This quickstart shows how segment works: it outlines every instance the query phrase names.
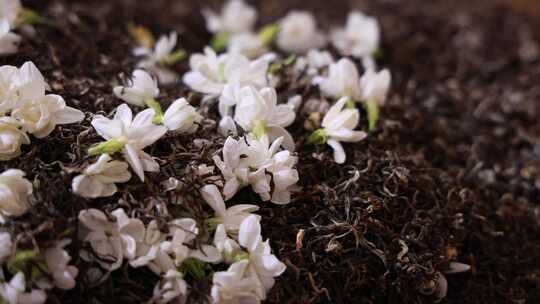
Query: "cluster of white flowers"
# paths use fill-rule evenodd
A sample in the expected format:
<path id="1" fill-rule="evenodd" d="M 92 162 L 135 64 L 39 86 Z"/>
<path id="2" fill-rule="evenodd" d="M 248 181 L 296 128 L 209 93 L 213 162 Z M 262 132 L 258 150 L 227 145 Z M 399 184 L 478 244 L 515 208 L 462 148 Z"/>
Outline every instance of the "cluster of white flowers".
<path id="1" fill-rule="evenodd" d="M 267 52 L 268 48 L 268 39 L 264 36 L 273 35 L 266 30 L 262 30 L 258 33 L 254 33 L 253 30 L 257 17 L 257 11 L 252 7 L 246 4 L 241 0 L 231 0 L 225 4 L 220 13 L 218 14 L 209 9 L 204 9 L 203 14 L 206 20 L 207 28 L 210 32 L 215 34 L 214 40 L 212 46 L 216 49 L 220 50 L 227 47 L 228 53 L 233 54 L 240 54 L 250 58 L 255 58 Z"/>
<path id="2" fill-rule="evenodd" d="M 81 252 L 81 257 L 88 261 L 96 261 L 104 268 L 110 271 L 118 269 L 126 259 L 131 267 L 147 267 L 163 279 L 155 287 L 155 297 L 158 302 L 165 303 L 186 298 L 189 292 L 189 286 L 184 279 L 188 275 L 197 277 L 205 274 L 204 263 L 216 264 L 225 263 L 231 266 L 228 271 L 215 273 L 213 281 L 212 297 L 216 303 L 222 303 L 223 299 L 230 299 L 248 295 L 259 302 L 265 299 L 266 293 L 274 284 L 274 278 L 285 270 L 285 266 L 272 254 L 268 242 L 262 242 L 259 217 L 250 213 L 258 208 L 252 205 L 236 205 L 227 209 L 219 191 L 214 185 L 207 185 L 201 189 L 202 197 L 216 210 L 216 217 L 209 219 L 209 223 L 216 225 L 214 238 L 211 244 L 199 235 L 200 229 L 193 218 L 178 218 L 167 223 L 166 228 L 160 227 L 157 221 L 153 220 L 145 226 L 143 222 L 136 218 L 129 217 L 123 209 L 115 209 L 109 216 L 96 209 L 87 209 L 80 212 L 79 217 L 81 236 L 85 242 L 89 242 L 91 250 Z M 232 275 L 246 283 L 239 285 L 226 278 Z M 234 292 L 239 288 L 244 292 L 240 296 Z M 241 272 L 237 268 L 242 265 Z"/>
<path id="3" fill-rule="evenodd" d="M 57 124 L 69 124 L 82 121 L 85 115 L 79 110 L 69 107 L 61 96 L 52 94 L 46 94 L 46 89 L 49 87 L 41 73 L 32 62 L 27 62 L 19 68 L 7 65 L 0 67 L 0 160 L 9 160 L 21 155 L 21 145 L 31 143 L 27 133 L 31 134 L 37 138 L 43 138 L 49 135 L 54 129 Z"/>
<path id="4" fill-rule="evenodd" d="M 158 39 L 153 48 L 146 46 L 140 46 L 134 49 L 134 54 L 141 57 L 142 59 L 138 64 L 139 68 L 144 69 L 156 75 L 160 83 L 166 85 L 171 84 L 177 81 L 179 77 L 176 73 L 169 68 L 169 67 L 185 57 L 185 51 L 180 49 L 175 51 L 178 39 L 178 36 L 176 32 L 171 32 L 168 36 L 164 35 Z"/>
<path id="5" fill-rule="evenodd" d="M 95 129 L 106 141 L 96 145 L 89 150 L 90 155 L 101 155 L 95 164 L 90 165 L 79 175 L 74 178 L 72 182 L 73 191 L 78 195 L 88 198 L 112 196 L 117 190 L 115 183 L 129 182 L 131 175 L 128 170 L 128 163 L 142 182 L 145 178 L 144 172 L 159 172 L 159 164 L 148 154 L 142 150 L 157 141 L 168 131 L 178 134 L 186 134 L 195 132 L 202 117 L 184 98 L 176 99 L 163 114 L 160 104 L 154 99 L 160 94 L 157 82 L 146 70 L 138 69 L 133 72 L 132 78 L 126 86 L 118 86 L 113 89 L 114 95 L 128 103 L 140 107 L 148 106 L 149 108 L 137 113 L 135 117 L 127 104 L 119 105 L 112 120 L 99 114 L 94 117 L 91 123 Z M 127 162 L 112 160 L 111 155 L 117 152 L 121 152 Z"/>
<path id="6" fill-rule="evenodd" d="M 1 230 L 0 235 L 0 267 L 7 261 L 9 270 L 14 275 L 9 282 L 0 282 L 0 298 L 9 304 L 32 303 L 38 304 L 46 302 L 46 294 L 44 290 L 56 287 L 65 290 L 72 289 L 76 284 L 75 279 L 79 272 L 77 267 L 69 264 L 71 257 L 64 247 L 72 241 L 64 238 L 47 248 L 39 255 L 34 251 L 27 252 L 23 251 L 16 251 L 15 245 L 12 241 L 10 233 Z M 33 189 L 32 184 L 25 177 L 24 172 L 16 169 L 10 169 L 0 174 L 0 224 L 4 225 L 8 217 L 17 217 L 23 215 L 29 207 L 28 199 Z M 42 261 L 45 268 L 33 268 L 32 273 L 33 282 L 38 288 L 27 291 L 27 284 L 24 272 L 21 271 L 29 258 L 35 258 L 39 261 Z M 0 269 L 0 276 L 3 280 L 3 273 Z"/>
<path id="7" fill-rule="evenodd" d="M 193 167 L 205 185 L 196 193 L 213 209 L 214 215 L 203 219 L 199 214 L 176 218 L 172 211 L 168 222 L 158 219 L 151 220 L 128 213 L 129 203 L 123 200 L 122 207 L 108 213 L 92 207 L 79 212 L 79 237 L 89 245 L 78 253 L 83 260 L 95 263 L 107 271 L 114 271 L 126 263 L 135 268 L 145 266 L 161 278 L 154 288 L 154 303 L 183 302 L 191 291 L 190 282 L 211 276 L 212 285 L 209 297 L 213 303 L 258 303 L 264 300 L 274 281 L 286 268 L 271 251 L 269 241 L 262 238 L 258 206 L 250 204 L 225 205 L 244 187 L 259 195 L 261 200 L 284 205 L 292 201 L 292 194 L 299 189 L 298 158 L 294 151 L 300 146 L 286 128 L 291 127 L 305 104 L 299 91 L 278 95 L 282 69 L 290 65 L 295 77 L 307 77 L 305 83 L 318 86 L 321 95 L 335 100 L 322 119 L 307 138 L 306 144 L 328 144 L 333 150 L 334 162 L 344 163 L 347 157 L 342 142 L 359 142 L 369 134 L 358 129 L 361 115 L 356 103 L 363 104 L 368 115 L 369 130 L 375 126 L 380 108 L 386 101 L 391 79 L 388 69 L 377 70 L 374 57 L 379 47 L 380 34 L 377 21 L 356 11 L 350 14 L 345 28 L 333 30 L 329 35 L 319 29 L 315 17 L 307 11 L 292 11 L 279 21 L 256 30 L 257 10 L 240 0 L 230 0 L 218 14 L 209 9 L 203 11 L 208 30 L 215 35 L 210 47 L 189 57 L 190 70 L 181 77 L 173 69 L 173 65 L 185 56 L 185 51 L 177 49 L 178 35 L 174 31 L 154 41 L 150 33 L 139 28 L 138 46 L 132 52 L 140 58 L 128 80 L 113 88 L 113 94 L 123 102 L 109 116 L 93 115 L 91 125 L 104 140 L 88 149 L 92 163 L 85 165 L 72 180 L 72 191 L 79 196 L 90 199 L 113 196 L 118 190 L 118 184 L 128 182 L 134 174 L 144 183 L 146 172 L 160 172 L 160 163 L 145 150 L 166 135 L 175 136 L 195 133 L 204 118 L 185 98 L 175 99 L 164 112 L 160 100 L 160 85 L 172 84 L 181 79 L 192 90 L 203 95 L 201 106 L 212 107 L 215 101 L 221 117 L 216 130 L 226 138 L 220 153 L 212 158 L 221 175 L 213 176 L 214 167 L 200 162 Z M 20 67 L 0 66 L 0 160 L 8 160 L 21 155 L 21 144 L 30 144 L 29 133 L 40 139 L 49 135 L 57 125 L 83 121 L 84 113 L 66 105 L 62 97 L 46 93 L 49 87 L 38 69 L 29 62 Z M 64 236 L 31 256 L 46 265 L 47 275 L 28 286 L 24 271 L 13 273 L 10 281 L 0 283 L 0 296 L 8 303 L 42 303 L 47 299 L 44 290 L 52 288 L 70 289 L 75 286 L 79 270 L 70 264 L 71 258 L 65 248 L 72 241 Z M 0 223 L 24 214 L 29 206 L 28 199 L 32 192 L 32 185 L 20 170 L 10 169 L 0 175 Z M 9 31 L 16 23 L 20 2 L 3 0 L 0 4 L 0 54 L 14 52 L 21 38 Z M 0 232 L 0 263 L 17 256 L 17 249 L 12 247 L 10 234 Z M 361 75 L 354 61 L 348 58 L 334 59 L 334 55 L 322 48 L 331 42 L 341 54 L 361 60 L 364 71 Z M 268 52 L 274 44 L 282 55 Z M 220 265 L 222 271 L 212 272 L 212 265 Z M 283 52 L 293 56 L 282 57 Z"/>
<path id="8" fill-rule="evenodd" d="M 270 201 L 277 204 L 288 204 L 291 199 L 291 191 L 299 179 L 298 172 L 294 167 L 297 162 L 297 157 L 287 150 L 278 151 L 283 141 L 283 137 L 279 137 L 271 143 L 267 135 L 263 135 L 258 139 L 251 135 L 247 135 L 239 140 L 229 137 L 226 140 L 222 152 L 223 158 L 214 155 L 214 161 L 217 167 L 221 170 L 225 183 L 223 191 L 226 200 L 231 198 L 243 187 L 250 185 L 254 192 L 258 193 L 263 201 Z"/>

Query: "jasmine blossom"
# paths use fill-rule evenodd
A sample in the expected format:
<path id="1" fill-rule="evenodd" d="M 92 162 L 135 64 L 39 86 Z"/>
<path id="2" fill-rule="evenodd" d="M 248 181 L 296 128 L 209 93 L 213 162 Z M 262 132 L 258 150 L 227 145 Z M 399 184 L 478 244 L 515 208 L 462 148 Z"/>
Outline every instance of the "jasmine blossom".
<path id="1" fill-rule="evenodd" d="M 127 171 L 128 167 L 127 163 L 119 161 L 112 161 L 112 158 L 107 154 L 103 154 L 98 158 L 97 162 L 87 167 L 82 174 L 75 177 L 72 182 L 72 186 L 74 193 L 84 197 L 91 198 L 112 196 L 117 190 L 115 183 L 126 182 L 131 178 L 131 174 Z"/>
<path id="2" fill-rule="evenodd" d="M 155 172 L 159 170 L 159 164 L 143 151 L 144 148 L 152 144 L 165 134 L 167 130 L 165 127 L 156 125 L 152 122 L 155 114 L 154 109 L 147 109 L 137 114 L 134 118 L 130 108 L 126 104 L 122 104 L 117 109 L 113 120 L 97 114 L 93 119 L 91 123 L 96 130 L 107 142 L 101 144 L 90 148 L 89 153 L 93 155 L 107 153 L 109 154 L 122 151 L 125 158 L 133 170 L 139 177 L 144 182 L 144 171 Z"/>
<path id="3" fill-rule="evenodd" d="M 311 49 L 321 47 L 327 42 L 324 36 L 317 28 L 315 19 L 311 13 L 304 11 L 290 11 L 279 23 L 279 30 L 276 42 L 279 48 L 287 52 L 300 54 L 306 52 Z"/>

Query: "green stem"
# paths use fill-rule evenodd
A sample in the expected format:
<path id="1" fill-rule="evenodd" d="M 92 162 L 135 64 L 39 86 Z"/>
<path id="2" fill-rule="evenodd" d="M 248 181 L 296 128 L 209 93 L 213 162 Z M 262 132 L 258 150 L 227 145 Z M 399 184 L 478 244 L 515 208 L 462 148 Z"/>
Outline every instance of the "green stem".
<path id="1" fill-rule="evenodd" d="M 374 101 L 370 100 L 368 100 L 365 104 L 365 108 L 367 113 L 368 119 L 368 127 L 370 131 L 374 129 L 377 123 L 379 116 L 380 109 L 378 103 Z"/>
<path id="2" fill-rule="evenodd" d="M 125 145 L 125 140 L 121 139 L 113 139 L 103 142 L 100 143 L 89 148 L 88 152 L 91 156 L 103 154 L 107 154 L 111 155 L 122 150 Z"/>
<path id="3" fill-rule="evenodd" d="M 349 98 L 348 97 L 347 103 L 346 101 L 345 107 L 349 109 L 354 109 L 356 108 L 356 104 L 354 100 L 355 99 Z"/>
<path id="4" fill-rule="evenodd" d="M 162 62 L 162 64 L 168 66 L 172 65 L 185 58 L 186 58 L 187 54 L 185 50 L 178 50 L 168 55 Z"/>
<path id="5" fill-rule="evenodd" d="M 325 144 L 327 141 L 327 136 L 325 130 L 322 128 L 316 130 L 307 138 L 306 143 L 308 145 L 316 145 Z"/>
<path id="6" fill-rule="evenodd" d="M 153 123 L 158 124 L 162 124 L 163 118 L 164 113 L 163 112 L 160 105 L 155 99 L 151 98 L 152 99 L 147 99 L 145 100 L 145 104 L 150 108 L 154 110 L 155 114 L 153 119 Z"/>

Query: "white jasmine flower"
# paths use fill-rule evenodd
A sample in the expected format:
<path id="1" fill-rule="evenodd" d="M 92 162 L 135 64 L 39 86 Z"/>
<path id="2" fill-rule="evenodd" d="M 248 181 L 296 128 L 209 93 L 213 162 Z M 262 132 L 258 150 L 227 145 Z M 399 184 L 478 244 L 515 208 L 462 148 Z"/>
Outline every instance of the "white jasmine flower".
<path id="1" fill-rule="evenodd" d="M 128 218 L 123 209 L 116 209 L 111 213 L 117 221 L 113 222 L 109 221 L 106 215 L 102 212 L 96 209 L 87 209 L 80 212 L 78 217 L 80 222 L 88 231 L 84 236 L 83 240 L 89 242 L 95 254 L 99 257 L 98 262 L 103 268 L 111 271 L 120 267 L 124 257 L 128 259 L 134 259 L 136 252 L 136 244 L 142 240 L 145 230 L 144 225 L 140 220 Z"/>
<path id="2" fill-rule="evenodd" d="M 212 303 L 219 304 L 250 303 L 260 303 L 261 300 L 256 293 L 260 288 L 257 281 L 247 275 L 248 273 L 249 260 L 242 260 L 233 264 L 225 271 L 215 272 L 213 276 L 213 285 L 211 291 Z"/>
<path id="3" fill-rule="evenodd" d="M 315 76 L 319 74 L 319 70 L 328 66 L 334 63 L 334 60 L 331 54 L 327 51 L 323 51 L 316 49 L 312 49 L 304 56 L 299 56 L 296 60 L 294 64 L 294 70 L 299 73 L 306 72 L 308 76 Z"/>
<path id="4" fill-rule="evenodd" d="M 136 245 L 141 242 L 145 234 L 145 228 L 143 222 L 136 218 L 129 218 L 123 209 L 119 208 L 110 213 L 116 218 L 116 225 L 118 229 L 119 235 L 122 242 L 124 257 L 131 260 L 135 257 L 136 253 Z"/>
<path id="5" fill-rule="evenodd" d="M 359 111 L 355 108 L 344 108 L 349 100 L 349 97 L 342 97 L 336 104 L 331 107 L 324 117 L 322 123 L 323 128 L 315 131 L 308 139 L 308 144 L 318 144 L 327 143 L 334 151 L 334 160 L 338 163 L 344 163 L 346 159 L 346 154 L 340 142 L 357 142 L 363 140 L 367 135 L 365 132 L 352 130 L 358 125 L 359 119 Z"/>
<path id="6" fill-rule="evenodd" d="M 17 86 L 19 79 L 19 69 L 14 66 L 5 65 L 0 67 L 0 114 L 4 114 L 10 112 L 14 108 L 18 106 L 19 99 L 17 92 Z"/>
<path id="7" fill-rule="evenodd" d="M 218 125 L 218 131 L 221 135 L 225 136 L 232 135 L 237 135 L 238 131 L 235 123 L 233 118 L 230 116 L 226 116 L 222 117 Z"/>
<path id="8" fill-rule="evenodd" d="M 299 94 L 291 96 L 287 101 L 287 105 L 296 113 L 299 110 L 301 105 L 302 105 L 302 96 Z"/>
<path id="9" fill-rule="evenodd" d="M 228 137 L 225 142 L 222 150 L 223 160 L 217 155 L 213 157 L 214 162 L 221 172 L 225 180 L 225 185 L 223 191 L 226 200 L 230 199 L 238 190 L 248 184 L 248 180 L 249 168 L 240 165 L 240 156 L 242 155 L 245 143 L 236 140 L 231 137 Z"/>
<path id="10" fill-rule="evenodd" d="M 363 76 L 361 77 L 360 82 L 361 89 L 362 93 L 362 100 L 365 102 L 373 102 L 380 106 L 384 105 L 389 89 L 391 80 L 391 76 L 390 72 L 386 69 L 376 72 L 371 69 L 367 69 Z"/>
<path id="11" fill-rule="evenodd" d="M 264 288 L 258 291 L 260 298 L 264 300 L 266 297 L 266 292 L 271 289 L 275 282 L 274 278 L 280 275 L 285 271 L 286 267 L 275 255 L 271 254 L 271 249 L 268 240 L 264 242 L 262 240 L 260 223 L 256 217 L 252 215 L 246 218 L 241 224 L 239 232 L 239 244 L 247 250 L 249 255 L 249 265 Z"/>
<path id="12" fill-rule="evenodd" d="M 239 228 L 242 221 L 253 212 L 259 210 L 258 206 L 247 204 L 240 204 L 232 206 L 227 209 L 223 200 L 221 193 L 215 185 L 205 185 L 200 191 L 203 198 L 215 211 L 215 216 L 214 220 L 219 223 L 224 225 L 225 229 L 228 231 L 238 231 Z"/>
<path id="13" fill-rule="evenodd" d="M 0 283 L 0 299 L 4 301 L 8 304 L 38 304 L 45 303 L 46 299 L 46 295 L 44 291 L 37 289 L 32 289 L 30 292 L 26 292 L 26 287 L 25 276 L 23 272 L 17 272 L 9 282 Z"/>
<path id="14" fill-rule="evenodd" d="M 100 115 L 96 115 L 93 119 L 91 123 L 96 130 L 107 142 L 102 143 L 95 147 L 90 149 L 90 154 L 113 153 L 122 150 L 125 158 L 139 178 L 144 182 L 144 171 L 155 172 L 159 170 L 159 164 L 143 151 L 144 148 L 152 144 L 165 134 L 167 130 L 164 126 L 155 125 L 152 121 L 155 114 L 154 109 L 147 109 L 139 113 L 133 118 L 132 111 L 126 104 L 122 104 L 117 108 L 115 116 L 112 120 Z"/>
<path id="15" fill-rule="evenodd" d="M 23 129 L 38 138 L 43 138 L 49 135 L 53 130 L 57 124 L 69 124 L 82 121 L 84 118 L 84 114 L 77 109 L 66 106 L 64 99 L 61 96 L 50 94 L 38 99 L 28 100 L 22 103 L 22 105 L 14 110 L 11 115 L 22 123 Z"/>
<path id="16" fill-rule="evenodd" d="M 223 32 L 232 33 L 238 33 L 250 31 L 256 22 L 257 14 L 256 10 L 252 7 L 246 4 L 241 0 L 229 0 L 222 9 L 221 14 L 219 16 L 212 11 L 208 9 L 203 10 L 203 14 L 206 20 L 207 29 L 213 33 Z"/>
<path id="17" fill-rule="evenodd" d="M 329 73 L 327 77 L 315 77 L 313 82 L 319 86 L 321 91 L 326 95 L 337 98 L 348 97 L 354 100 L 360 100 L 362 96 L 359 74 L 355 64 L 350 59 L 342 58 L 337 62 L 329 66 Z"/>
<path id="18" fill-rule="evenodd" d="M 7 65 L 0 67 L 0 114 L 4 115 L 14 109 L 19 108 L 24 101 L 28 100 L 39 99 L 43 97 L 48 86 L 39 70 L 37 68 L 32 62 L 26 62 L 19 68 Z"/>
<path id="19" fill-rule="evenodd" d="M 170 256 L 163 250 L 162 244 L 168 236 L 159 230 L 158 222 L 154 220 L 147 225 L 143 239 L 137 244 L 137 248 L 135 258 L 130 261 L 130 266 L 135 267 L 148 266 L 153 272 L 159 275 L 175 268 L 174 262 Z"/>
<path id="20" fill-rule="evenodd" d="M 27 135 L 27 134 L 19 129 L 20 123 L 16 120 L 12 118 L 8 117 L 0 117 L 0 160 L 10 160 L 17 157 L 21 154 L 21 144 L 30 144 L 30 140 Z"/>
<path id="21" fill-rule="evenodd" d="M 11 235 L 7 232 L 0 232 L 0 264 L 3 264 L 6 259 L 11 255 L 12 248 L 12 244 Z"/>
<path id="22" fill-rule="evenodd" d="M 213 246 L 204 244 L 200 245 L 198 249 L 193 249 L 188 246 L 195 238 L 198 234 L 198 229 L 196 226 L 196 222 L 192 219 L 187 218 L 172 221 L 169 225 L 170 233 L 172 236 L 172 240 L 163 242 L 162 247 L 165 252 L 173 255 L 177 266 L 179 266 L 188 258 L 194 258 L 206 262 L 215 263 L 221 261 L 221 255 L 217 249 Z"/>
<path id="23" fill-rule="evenodd" d="M 73 192 L 83 197 L 91 198 L 112 196 L 117 190 L 115 183 L 127 182 L 131 178 L 131 174 L 127 171 L 128 167 L 127 163 L 120 161 L 112 161 L 112 158 L 107 154 L 103 154 L 98 158 L 97 162 L 87 167 L 82 174 L 75 177 L 72 182 Z"/>
<path id="24" fill-rule="evenodd" d="M 24 178 L 25 174 L 23 171 L 16 169 L 9 169 L 0 174 L 0 224 L 4 221 L 3 216 L 20 216 L 25 213 L 28 208 L 28 198 L 32 193 L 32 183 Z"/>
<path id="25" fill-rule="evenodd" d="M 250 168 L 250 164 L 254 165 L 262 165 L 268 163 L 270 160 L 258 155 L 256 147 L 251 149 L 253 155 L 258 158 L 248 157 L 240 159 L 241 156 L 247 156 L 248 148 L 246 141 L 237 141 L 230 137 L 225 142 L 223 149 L 223 161 L 217 156 L 213 157 L 216 165 L 221 171 L 225 181 L 223 192 L 226 201 L 231 198 L 242 188 L 250 184 L 253 190 L 260 195 L 263 200 L 270 200 L 270 177 L 265 174 L 264 167 L 252 172 Z M 264 136 L 266 140 L 266 150 L 268 150 L 268 137 Z M 253 139 L 251 144 L 258 142 Z"/>
<path id="26" fill-rule="evenodd" d="M 0 19 L 6 19 L 12 27 L 16 26 L 17 21 L 22 8 L 22 6 L 20 0 L 4 0 L 0 1 Z"/>
<path id="27" fill-rule="evenodd" d="M 138 67 L 149 71 L 156 75 L 160 83 L 165 84 L 171 84 L 178 80 L 178 75 L 173 71 L 166 67 L 171 65 L 185 57 L 185 51 L 182 50 L 174 51 L 177 44 L 178 36 L 176 32 L 171 32 L 168 36 L 166 35 L 161 36 L 156 43 L 153 49 L 146 47 L 139 47 L 134 50 L 134 54 L 137 56 L 143 56 L 143 60 L 138 63 Z"/>
<path id="28" fill-rule="evenodd" d="M 197 128 L 197 124 L 202 120 L 202 116 L 196 112 L 195 108 L 188 103 L 185 98 L 181 98 L 174 101 L 169 107 L 164 114 L 163 119 L 163 124 L 167 129 L 171 131 L 175 131 L 181 133 L 193 133 Z"/>
<path id="29" fill-rule="evenodd" d="M 217 167 L 220 169 L 225 180 L 225 185 L 223 189 L 225 200 L 229 199 L 237 193 L 243 187 L 250 185 L 255 193 L 258 193 L 262 200 L 266 201 L 270 200 L 275 203 L 282 204 L 290 202 L 290 188 L 298 179 L 297 171 L 291 167 L 296 163 L 296 157 L 292 157 L 290 153 L 276 153 L 283 142 L 282 136 L 270 144 L 268 136 L 264 135 L 259 139 L 256 139 L 252 136 L 248 135 L 241 141 L 237 141 L 230 137 L 225 142 L 223 149 L 223 160 L 218 156 L 214 156 L 214 161 Z M 272 196 L 270 195 L 272 182 L 274 182 L 274 192 Z"/>
<path id="30" fill-rule="evenodd" d="M 292 167 L 296 165 L 298 158 L 294 156 L 292 156 L 290 151 L 286 150 L 277 153 L 273 156 L 271 165 L 266 170 L 272 174 L 272 180 L 274 187 L 271 199 L 272 202 L 278 204 L 286 204 L 290 203 L 292 186 L 293 188 L 299 180 L 298 171 Z"/>
<path id="31" fill-rule="evenodd" d="M 313 50 L 313 49 L 308 52 L 306 56 L 308 63 L 310 67 L 316 69 L 320 69 L 328 66 L 335 62 L 331 54 L 327 51 L 317 50 L 319 49 Z"/>
<path id="32" fill-rule="evenodd" d="M 240 54 L 222 54 L 218 56 L 211 48 L 206 47 L 203 54 L 193 54 L 190 58 L 190 65 L 191 71 L 185 74 L 183 78 L 184 83 L 196 91 L 206 94 L 217 96 L 221 94 L 224 88 L 225 84 L 238 82 L 242 86 L 251 85 L 259 88 L 264 87 L 267 83 L 266 74 L 271 56 L 263 56 L 253 61 Z"/>
<path id="33" fill-rule="evenodd" d="M 236 53 L 241 54 L 251 59 L 257 58 L 267 52 L 267 48 L 265 43 L 257 34 L 250 32 L 246 32 L 242 33 L 236 34 L 231 37 L 228 42 L 228 49 L 227 49 L 229 53 Z"/>
<path id="34" fill-rule="evenodd" d="M 67 251 L 63 248 L 72 241 L 68 239 L 64 239 L 56 243 L 54 247 L 46 249 L 44 253 L 44 259 L 48 269 L 54 281 L 54 285 L 60 289 L 67 290 L 74 288 L 76 284 L 75 279 L 78 274 L 78 268 L 72 265 L 69 265 L 71 258 Z"/>
<path id="35" fill-rule="evenodd" d="M 362 89 L 362 97 L 368 117 L 369 130 L 372 130 L 375 126 L 379 116 L 379 107 L 384 105 L 386 100 L 391 80 L 391 76 L 388 70 L 385 69 L 379 72 L 376 72 L 370 68 L 368 68 L 360 80 L 360 85 Z"/>
<path id="36" fill-rule="evenodd" d="M 263 135 L 267 134 L 271 140 L 283 136 L 284 138 L 284 146 L 290 150 L 294 150 L 294 142 L 291 135 L 283 128 L 292 124 L 295 118 L 295 114 L 291 107 L 285 104 L 277 105 L 277 97 L 275 89 L 268 87 L 259 91 L 253 87 L 245 87 L 240 90 L 239 99 L 236 106 L 234 118 L 237 123 L 246 131 L 252 132 L 257 139 Z"/>
<path id="37" fill-rule="evenodd" d="M 232 116 L 234 113 L 234 107 L 240 98 L 240 94 L 242 87 L 240 83 L 236 82 L 234 83 L 230 83 L 225 85 L 219 98 L 218 109 L 221 116 L 222 117 L 219 123 L 218 130 L 221 134 L 225 136 L 231 133 L 236 136 L 237 132 L 237 128 Z"/>
<path id="38" fill-rule="evenodd" d="M 263 168 L 258 168 L 255 172 L 251 172 L 248 177 L 249 184 L 251 185 L 253 191 L 258 194 L 263 201 L 267 201 L 271 199 L 270 193 L 271 189 L 271 184 L 270 186 L 271 179 L 270 175 L 266 174 L 266 170 Z"/>
<path id="39" fill-rule="evenodd" d="M 42 74 L 33 63 L 27 62 L 19 69 L 19 73 L 16 77 L 16 90 L 15 95 L 19 99 L 13 103 L 17 105 L 10 115 L 21 123 L 24 131 L 28 132 L 39 138 L 43 138 L 50 134 L 57 124 L 68 124 L 78 122 L 84 119 L 84 114 L 79 110 L 66 106 L 64 99 L 60 96 L 52 94 L 45 95 L 45 91 L 48 86 L 45 82 Z"/>
<path id="40" fill-rule="evenodd" d="M 17 52 L 21 40 L 20 36 L 12 32 L 11 31 L 10 22 L 6 19 L 0 19 L 0 56 L 5 55 L 13 54 Z"/>
<path id="41" fill-rule="evenodd" d="M 292 11 L 285 16 L 279 23 L 280 28 L 277 37 L 277 45 L 284 51 L 292 53 L 304 53 L 311 49 L 321 47 L 326 43 L 324 35 L 317 29 L 316 21 L 311 13 L 304 11 Z"/>
<path id="42" fill-rule="evenodd" d="M 126 86 L 117 86 L 112 90 L 117 97 L 130 104 L 143 107 L 143 106 L 147 105 L 150 100 L 154 100 L 159 94 L 159 89 L 156 80 L 147 72 L 141 69 L 138 69 L 133 72 L 131 80 Z"/>
<path id="43" fill-rule="evenodd" d="M 345 28 L 334 30 L 331 35 L 332 41 L 335 47 L 344 55 L 359 57 L 371 57 L 378 48 L 379 47 L 380 33 L 379 25 L 376 19 L 368 16 L 359 11 L 354 11 L 349 14 Z"/>
<path id="44" fill-rule="evenodd" d="M 372 68 L 367 68 L 365 74 L 360 78 L 354 62 L 348 59 L 344 58 L 334 64 L 330 65 L 328 77 L 315 77 L 313 82 L 318 85 L 323 93 L 329 96 L 338 98 L 341 97 L 347 97 L 351 99 L 351 102 L 360 101 L 364 102 L 368 115 L 369 127 L 370 131 L 375 125 L 378 118 L 379 106 L 384 104 L 390 86 L 391 76 L 388 70 L 383 70 L 379 72 L 375 72 Z"/>
<path id="45" fill-rule="evenodd" d="M 168 303 L 175 300 L 179 303 L 183 303 L 184 296 L 187 296 L 187 290 L 188 286 L 186 282 L 184 281 L 182 273 L 174 269 L 171 269 L 166 272 L 161 281 L 155 286 L 154 291 L 154 298 L 157 303 Z"/>
<path id="46" fill-rule="evenodd" d="M 236 241 L 228 237 L 226 228 L 223 224 L 219 224 L 216 228 L 213 243 L 214 245 L 222 255 L 224 262 L 231 264 L 234 263 L 235 258 L 239 255 L 243 255 L 245 254 L 240 247 Z"/>

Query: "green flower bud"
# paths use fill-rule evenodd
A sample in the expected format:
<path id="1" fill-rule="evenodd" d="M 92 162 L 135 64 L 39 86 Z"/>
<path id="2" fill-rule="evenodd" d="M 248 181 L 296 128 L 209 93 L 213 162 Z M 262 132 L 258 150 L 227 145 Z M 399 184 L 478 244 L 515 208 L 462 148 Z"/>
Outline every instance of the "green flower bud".
<path id="1" fill-rule="evenodd" d="M 316 145 L 325 144 L 327 141 L 327 137 L 326 133 L 324 129 L 321 128 L 316 130 L 307 138 L 306 143 L 308 145 Z"/>

